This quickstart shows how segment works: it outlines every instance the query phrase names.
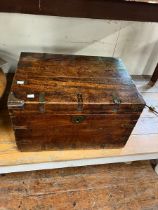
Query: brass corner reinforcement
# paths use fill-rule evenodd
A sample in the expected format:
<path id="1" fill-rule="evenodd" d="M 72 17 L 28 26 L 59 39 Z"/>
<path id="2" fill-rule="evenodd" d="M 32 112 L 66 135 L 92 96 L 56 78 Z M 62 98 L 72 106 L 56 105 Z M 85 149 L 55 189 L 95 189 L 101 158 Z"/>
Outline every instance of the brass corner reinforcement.
<path id="1" fill-rule="evenodd" d="M 23 101 L 25 100 L 21 100 L 17 98 L 16 98 L 13 92 L 12 91 L 9 95 L 8 100 L 8 108 L 14 108 L 18 109 L 23 108 L 25 102 Z"/>

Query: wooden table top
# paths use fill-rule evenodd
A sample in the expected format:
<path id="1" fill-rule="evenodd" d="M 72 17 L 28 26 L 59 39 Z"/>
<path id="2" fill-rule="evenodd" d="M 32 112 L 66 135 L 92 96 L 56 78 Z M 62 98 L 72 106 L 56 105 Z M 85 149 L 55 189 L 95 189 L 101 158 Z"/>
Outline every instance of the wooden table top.
<path id="1" fill-rule="evenodd" d="M 23 13 L 30 14 L 47 15 L 58 16 L 69 17 L 90 18 L 103 19 L 126 20 L 141 21 L 158 22 L 158 0 L 100 0 L 44 0 L 1 0 L 0 7 L 0 12 Z"/>

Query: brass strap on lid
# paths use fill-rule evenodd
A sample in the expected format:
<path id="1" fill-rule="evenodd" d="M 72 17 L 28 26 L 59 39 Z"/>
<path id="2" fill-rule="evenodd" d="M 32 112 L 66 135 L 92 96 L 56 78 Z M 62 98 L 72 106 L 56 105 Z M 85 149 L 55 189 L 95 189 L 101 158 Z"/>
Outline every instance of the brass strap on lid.
<path id="1" fill-rule="evenodd" d="M 79 93 L 77 95 L 77 103 L 78 101 L 77 109 L 78 111 L 82 111 L 83 109 L 83 100 L 82 95 L 83 94 Z"/>
<path id="2" fill-rule="evenodd" d="M 119 96 L 117 96 L 114 92 L 112 95 L 113 103 L 118 105 L 121 104 L 121 98 L 120 100 Z"/>
<path id="3" fill-rule="evenodd" d="M 120 103 L 121 105 L 121 100 L 117 94 L 115 93 L 113 93 L 112 96 L 112 100 L 115 105 L 116 105 L 114 109 L 113 108 L 113 112 L 117 113 L 119 109 Z"/>
<path id="4" fill-rule="evenodd" d="M 45 111 L 45 94 L 46 93 L 43 92 L 39 93 L 39 111 L 42 113 L 46 112 Z"/>

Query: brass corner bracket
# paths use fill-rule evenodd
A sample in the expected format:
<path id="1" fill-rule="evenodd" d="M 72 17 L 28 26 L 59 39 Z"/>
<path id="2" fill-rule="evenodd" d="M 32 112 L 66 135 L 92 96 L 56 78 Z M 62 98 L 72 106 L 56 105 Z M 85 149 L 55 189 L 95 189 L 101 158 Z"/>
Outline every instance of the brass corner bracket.
<path id="1" fill-rule="evenodd" d="M 25 102 L 23 101 L 25 100 L 21 100 L 17 98 L 16 98 L 13 92 L 12 91 L 9 95 L 8 100 L 8 107 L 11 108 L 23 108 Z"/>

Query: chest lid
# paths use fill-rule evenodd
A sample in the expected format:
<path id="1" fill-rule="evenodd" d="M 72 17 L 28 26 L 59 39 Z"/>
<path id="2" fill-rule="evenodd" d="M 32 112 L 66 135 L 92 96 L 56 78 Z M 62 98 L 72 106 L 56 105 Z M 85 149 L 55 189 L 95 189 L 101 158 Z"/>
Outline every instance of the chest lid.
<path id="1" fill-rule="evenodd" d="M 20 59 L 14 78 L 8 103 L 8 107 L 11 109 L 21 109 L 29 111 L 52 112 L 57 113 L 94 113 L 119 112 L 138 111 L 143 109 L 144 105 L 144 101 L 138 92 L 134 84 L 120 59 L 104 57 L 85 56 L 67 55 L 60 55 L 36 53 L 22 53 Z"/>

